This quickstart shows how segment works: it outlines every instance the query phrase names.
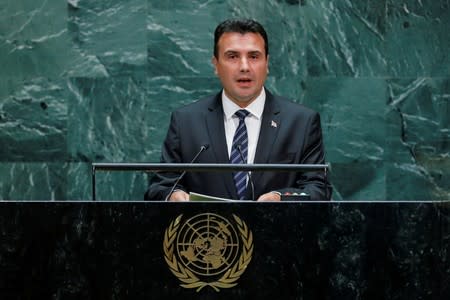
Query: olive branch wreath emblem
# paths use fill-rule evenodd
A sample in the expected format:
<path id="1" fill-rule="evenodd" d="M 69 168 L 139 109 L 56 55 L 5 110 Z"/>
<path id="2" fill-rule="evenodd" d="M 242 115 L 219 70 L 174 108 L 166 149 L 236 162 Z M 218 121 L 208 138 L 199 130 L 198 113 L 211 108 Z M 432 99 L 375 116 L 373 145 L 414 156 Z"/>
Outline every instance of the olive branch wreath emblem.
<path id="1" fill-rule="evenodd" d="M 169 227 L 165 230 L 163 246 L 165 260 L 169 267 L 171 272 L 182 282 L 179 286 L 190 289 L 196 288 L 198 292 L 207 286 L 209 286 L 219 293 L 220 288 L 230 288 L 237 285 L 237 281 L 243 273 L 250 262 L 252 258 L 253 248 L 253 236 L 251 230 L 249 230 L 245 222 L 235 215 L 233 213 L 233 217 L 236 222 L 243 244 L 242 251 L 238 261 L 221 276 L 217 281 L 209 282 L 203 281 L 199 278 L 191 271 L 178 262 L 176 255 L 174 253 L 175 246 L 174 245 L 181 219 L 183 215 L 179 215 L 175 220 L 170 223 Z"/>

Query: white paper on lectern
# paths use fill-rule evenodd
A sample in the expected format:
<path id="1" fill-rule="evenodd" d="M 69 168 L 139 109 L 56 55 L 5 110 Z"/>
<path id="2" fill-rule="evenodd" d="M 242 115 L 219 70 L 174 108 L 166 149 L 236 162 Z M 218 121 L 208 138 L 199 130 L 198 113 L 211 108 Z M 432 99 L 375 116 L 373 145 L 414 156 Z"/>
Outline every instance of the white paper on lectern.
<path id="1" fill-rule="evenodd" d="M 190 197 L 190 201 L 217 201 L 228 202 L 239 201 L 225 198 L 216 197 L 208 195 L 192 192 L 189 193 Z"/>

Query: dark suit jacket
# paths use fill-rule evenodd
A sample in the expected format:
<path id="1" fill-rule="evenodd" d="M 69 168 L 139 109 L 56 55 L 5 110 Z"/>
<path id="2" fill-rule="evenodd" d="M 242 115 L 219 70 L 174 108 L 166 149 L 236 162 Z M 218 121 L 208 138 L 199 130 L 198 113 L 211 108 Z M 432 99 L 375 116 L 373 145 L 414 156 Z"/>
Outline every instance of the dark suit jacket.
<path id="1" fill-rule="evenodd" d="M 266 101 L 263 113 L 259 139 L 257 145 L 254 163 L 299 164 L 325 164 L 321 126 L 319 114 L 303 106 L 273 95 L 266 89 Z M 202 145 L 209 145 L 208 149 L 201 153 L 196 162 L 201 163 L 229 163 L 224 126 L 224 114 L 221 102 L 221 92 L 186 106 L 172 113 L 170 125 L 162 150 L 161 162 L 174 163 L 189 163 L 199 151 Z M 261 195 L 270 191 L 308 193 L 313 200 L 324 200 L 332 194 L 323 172 L 308 172 L 303 174 L 292 172 L 253 172 L 252 177 L 254 184 L 255 200 Z M 238 199 L 233 179 L 231 172 L 187 172 L 176 188 L 190 192 L 194 192 L 232 199 Z M 165 199 L 179 174 L 155 174 L 150 180 L 150 186 L 145 196 L 146 200 L 161 200 Z M 248 187 L 247 199 L 251 199 L 251 191 Z"/>

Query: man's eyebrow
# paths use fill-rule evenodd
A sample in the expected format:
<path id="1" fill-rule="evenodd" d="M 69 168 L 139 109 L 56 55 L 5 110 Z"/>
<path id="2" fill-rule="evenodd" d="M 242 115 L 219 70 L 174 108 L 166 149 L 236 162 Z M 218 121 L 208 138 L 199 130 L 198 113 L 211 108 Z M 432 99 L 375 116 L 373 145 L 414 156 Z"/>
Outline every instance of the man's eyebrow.
<path id="1" fill-rule="evenodd" d="M 227 50 L 223 53 L 226 54 L 235 54 L 239 53 L 239 51 L 233 50 Z"/>

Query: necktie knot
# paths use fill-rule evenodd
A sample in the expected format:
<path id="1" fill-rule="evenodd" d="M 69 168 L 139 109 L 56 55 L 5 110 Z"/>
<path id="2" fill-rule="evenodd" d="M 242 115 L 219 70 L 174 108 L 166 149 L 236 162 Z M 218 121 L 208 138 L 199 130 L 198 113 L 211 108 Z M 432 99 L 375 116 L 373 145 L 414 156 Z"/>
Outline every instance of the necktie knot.
<path id="1" fill-rule="evenodd" d="M 250 112 L 244 109 L 242 109 L 237 111 L 236 110 L 235 114 L 239 119 L 241 121 L 245 119 L 250 113 Z"/>

